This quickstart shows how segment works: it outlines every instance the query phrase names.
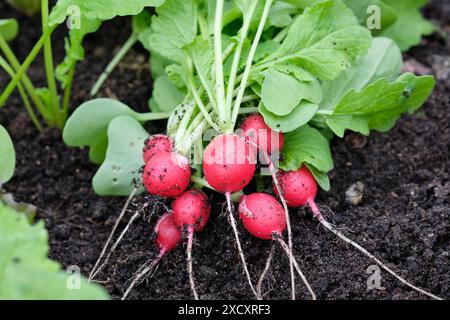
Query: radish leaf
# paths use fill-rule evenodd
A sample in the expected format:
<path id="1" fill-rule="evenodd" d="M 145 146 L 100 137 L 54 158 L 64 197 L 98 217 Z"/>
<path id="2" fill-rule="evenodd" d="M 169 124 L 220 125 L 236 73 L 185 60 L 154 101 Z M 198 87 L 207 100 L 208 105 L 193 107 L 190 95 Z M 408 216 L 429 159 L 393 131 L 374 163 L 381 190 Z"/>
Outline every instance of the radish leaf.
<path id="1" fill-rule="evenodd" d="M 140 123 L 132 117 L 126 116 L 119 116 L 110 123 L 108 129 L 108 138 L 109 142 L 105 160 L 94 177 L 92 182 L 94 190 L 98 195 L 105 196 L 128 196 L 136 186 L 134 184 L 140 181 L 141 177 L 140 169 L 144 164 L 142 152 L 145 141 L 149 136 Z"/>
<path id="2" fill-rule="evenodd" d="M 10 180 L 14 173 L 16 162 L 16 156 L 14 146 L 12 141 L 8 133 L 4 127 L 0 124 L 0 156 L 1 154 L 0 161 L 0 185 Z"/>

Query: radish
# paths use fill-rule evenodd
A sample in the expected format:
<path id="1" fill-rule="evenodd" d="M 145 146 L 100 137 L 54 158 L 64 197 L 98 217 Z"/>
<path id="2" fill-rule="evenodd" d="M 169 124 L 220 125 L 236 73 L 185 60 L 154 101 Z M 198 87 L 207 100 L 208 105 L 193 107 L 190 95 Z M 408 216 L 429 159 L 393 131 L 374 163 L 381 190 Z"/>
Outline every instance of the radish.
<path id="1" fill-rule="evenodd" d="M 157 235 L 155 242 L 159 250 L 159 254 L 154 260 L 149 262 L 145 264 L 137 271 L 135 276 L 133 280 L 127 289 L 122 298 L 123 301 L 128 295 L 139 280 L 149 272 L 155 268 L 155 267 L 160 261 L 164 255 L 176 248 L 179 243 L 181 239 L 181 232 L 176 225 L 172 213 L 165 213 L 158 221 L 155 227 L 155 231 Z"/>
<path id="2" fill-rule="evenodd" d="M 315 178 L 307 168 L 304 166 L 299 169 L 300 170 L 287 172 L 280 171 L 278 176 L 283 195 L 290 207 L 297 208 L 306 205 L 308 205 L 312 212 L 314 217 L 328 230 L 347 243 L 351 245 L 376 263 L 394 277 L 404 284 L 417 291 L 434 299 L 442 300 L 442 299 L 426 291 L 415 286 L 400 276 L 388 267 L 381 261 L 357 243 L 348 238 L 327 221 L 320 211 L 315 202 L 318 187 Z M 278 195 L 279 193 L 274 186 L 274 190 Z"/>
<path id="3" fill-rule="evenodd" d="M 241 124 L 241 129 L 245 138 L 257 147 L 258 147 L 263 158 L 264 164 L 268 164 L 268 167 L 275 185 L 279 189 L 277 174 L 277 169 L 271 157 L 280 155 L 281 153 L 284 142 L 284 138 L 283 134 L 272 130 L 265 122 L 263 117 L 259 114 L 252 114 L 245 119 Z M 285 213 L 285 217 L 288 234 L 288 245 L 290 253 L 291 292 L 293 301 L 295 298 L 295 285 L 294 260 L 292 250 L 292 235 L 289 212 L 287 204 L 284 198 L 280 197 Z"/>
<path id="4" fill-rule="evenodd" d="M 239 202 L 239 209 L 240 217 L 246 230 L 255 237 L 265 240 L 271 240 L 276 241 L 283 247 L 290 260 L 290 250 L 282 238 L 282 234 L 286 229 L 286 223 L 285 210 L 275 198 L 265 193 L 256 193 L 249 195 L 244 195 Z M 261 289 L 261 285 L 269 267 L 273 256 L 273 250 L 271 250 L 264 271 L 261 276 L 257 288 L 258 298 L 262 299 Z M 316 299 L 315 294 L 294 258 L 294 264 L 297 271 L 310 292 L 314 300 Z"/>
<path id="5" fill-rule="evenodd" d="M 254 143 L 269 155 L 278 154 L 280 153 L 283 147 L 284 143 L 284 138 L 283 133 L 273 130 L 266 124 L 262 115 L 256 113 L 249 116 L 242 121 L 240 128 L 244 131 L 240 134 L 246 139 L 250 140 Z"/>
<path id="6" fill-rule="evenodd" d="M 198 300 L 198 295 L 196 291 L 192 268 L 192 256 L 193 234 L 202 230 L 209 219 L 211 208 L 207 197 L 205 193 L 196 189 L 192 189 L 186 191 L 173 201 L 172 206 L 174 222 L 182 231 L 187 231 L 188 242 L 187 251 L 187 257 L 188 271 L 191 289 L 195 299 Z"/>
<path id="7" fill-rule="evenodd" d="M 223 134 L 212 140 L 205 150 L 203 160 L 203 168 L 206 181 L 217 191 L 223 193 L 231 193 L 239 191 L 248 185 L 253 178 L 256 166 L 256 155 L 253 147 L 243 139 L 233 134 Z"/>
<path id="8" fill-rule="evenodd" d="M 235 219 L 233 213 L 233 206 L 231 200 L 231 193 L 240 191 L 248 185 L 253 178 L 256 167 L 256 159 L 255 148 L 246 141 L 234 134 L 222 134 L 211 141 L 205 150 L 203 156 L 203 169 L 206 181 L 217 191 L 225 194 L 227 203 L 229 221 L 234 233 L 239 253 L 249 285 L 256 297 L 259 298 L 257 293 L 253 285 L 239 238 Z"/>
<path id="9" fill-rule="evenodd" d="M 145 163 L 147 163 L 151 157 L 163 151 L 167 152 L 171 152 L 173 148 L 173 142 L 170 137 L 161 134 L 157 134 L 150 137 L 145 141 L 145 143 L 143 151 L 143 158 Z"/>
<path id="10" fill-rule="evenodd" d="M 188 159 L 181 155 L 174 152 L 161 151 L 152 157 L 151 157 L 145 166 L 143 177 L 143 181 L 147 191 L 151 194 L 166 197 L 175 197 L 184 192 L 190 183 L 191 173 Z"/>

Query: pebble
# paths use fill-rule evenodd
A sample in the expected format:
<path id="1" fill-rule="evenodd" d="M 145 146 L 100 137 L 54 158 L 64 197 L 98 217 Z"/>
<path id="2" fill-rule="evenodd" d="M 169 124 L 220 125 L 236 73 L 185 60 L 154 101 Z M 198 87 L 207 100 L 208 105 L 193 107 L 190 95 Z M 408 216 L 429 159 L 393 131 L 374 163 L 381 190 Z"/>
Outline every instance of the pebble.
<path id="1" fill-rule="evenodd" d="M 361 204 L 363 200 L 365 188 L 365 185 L 361 182 L 358 181 L 350 186 L 347 190 L 345 194 L 346 194 L 346 202 L 351 205 L 355 206 Z"/>

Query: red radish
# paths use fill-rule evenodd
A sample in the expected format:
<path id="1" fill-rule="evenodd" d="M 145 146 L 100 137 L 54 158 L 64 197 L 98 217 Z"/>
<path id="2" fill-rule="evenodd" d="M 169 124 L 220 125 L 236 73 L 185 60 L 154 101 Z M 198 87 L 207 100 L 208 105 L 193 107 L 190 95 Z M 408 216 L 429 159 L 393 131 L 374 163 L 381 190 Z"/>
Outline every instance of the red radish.
<path id="1" fill-rule="evenodd" d="M 284 138 L 283 133 L 273 130 L 266 124 L 262 115 L 256 113 L 251 115 L 244 119 L 241 125 L 241 129 L 244 131 L 240 134 L 246 138 L 254 143 L 269 155 L 281 152 L 284 144 Z"/>
<path id="2" fill-rule="evenodd" d="M 173 250 L 179 243 L 181 239 L 181 232 L 176 225 L 172 213 L 166 213 L 159 219 L 155 227 L 155 231 L 157 234 L 155 242 L 159 249 L 159 253 L 157 257 L 152 261 L 148 262 L 140 267 L 131 283 L 124 294 L 122 300 L 126 298 L 138 281 L 148 273 L 153 270 L 165 254 Z"/>
<path id="3" fill-rule="evenodd" d="M 265 193 L 255 193 L 250 195 L 246 195 L 242 197 L 239 203 L 239 209 L 240 217 L 246 230 L 255 237 L 265 240 L 273 240 L 278 242 L 291 260 L 290 252 L 289 248 L 282 238 L 282 234 L 286 229 L 286 222 L 285 211 L 281 204 L 273 197 Z M 265 269 L 260 278 L 257 288 L 258 298 L 262 299 L 261 286 L 271 262 L 273 255 L 273 249 L 268 258 Z M 306 278 L 298 265 L 296 260 L 292 258 L 294 266 L 314 299 L 316 299 L 315 294 Z"/>
<path id="4" fill-rule="evenodd" d="M 155 155 L 163 151 L 167 152 L 171 152 L 173 148 L 173 143 L 170 137 L 161 134 L 157 134 L 150 137 L 145 141 L 145 143 L 143 151 L 143 159 L 146 164 L 149 160 L 151 158 Z"/>
<path id="5" fill-rule="evenodd" d="M 243 139 L 233 134 L 223 134 L 212 140 L 204 152 L 203 163 L 203 168 L 207 182 L 217 191 L 223 193 L 233 193 L 241 190 L 250 183 L 254 176 L 256 165 L 256 160 L 255 151 L 253 147 Z"/>
<path id="6" fill-rule="evenodd" d="M 244 226 L 247 230 L 250 233 L 254 236 L 264 240 L 269 240 L 273 239 L 274 235 L 282 236 L 283 231 L 286 229 L 286 222 L 284 209 L 278 201 L 273 197 L 264 193 L 256 193 L 242 197 L 239 203 L 239 213 Z"/>
<path id="7" fill-rule="evenodd" d="M 315 202 L 318 187 L 315 178 L 305 166 L 296 171 L 284 172 L 280 172 L 279 177 L 281 190 L 290 207 L 297 208 L 308 204 L 314 216 L 326 229 L 334 234 L 345 242 L 351 245 L 376 263 L 390 274 L 404 284 L 417 291 L 434 299 L 441 300 L 441 298 L 413 285 L 399 275 L 388 267 L 381 261 L 363 247 L 350 239 L 343 234 L 335 227 L 327 221 L 320 211 Z"/>
<path id="8" fill-rule="evenodd" d="M 260 154 L 262 157 L 263 164 L 268 165 L 275 186 L 279 189 L 279 185 L 277 175 L 277 169 L 273 161 L 273 156 L 279 157 L 284 144 L 284 138 L 283 133 L 272 130 L 265 122 L 263 117 L 259 114 L 256 113 L 249 116 L 242 122 L 241 127 L 242 130 L 241 135 L 243 135 L 247 141 L 258 147 Z M 288 208 L 286 201 L 282 195 L 280 198 L 282 202 L 285 213 L 285 217 L 288 234 L 288 242 L 290 255 L 291 291 L 293 301 L 295 298 L 295 283 L 294 264 L 292 250 L 292 233 Z"/>
<path id="9" fill-rule="evenodd" d="M 211 208 L 209 201 L 206 195 L 203 191 L 196 189 L 190 189 L 185 192 L 174 200 L 172 204 L 173 215 L 174 221 L 178 228 L 183 229 L 186 227 L 194 227 L 194 231 L 197 232 L 202 231 L 206 224 L 210 216 Z"/>
<path id="10" fill-rule="evenodd" d="M 310 199 L 315 199 L 317 192 L 317 185 L 316 181 L 314 177 L 308 169 L 303 165 L 299 170 L 287 172 L 279 171 L 278 176 L 280 186 L 283 192 L 283 195 L 289 207 L 296 208 L 306 205 Z M 279 196 L 277 188 L 273 185 L 273 189 L 276 195 Z"/>
<path id="11" fill-rule="evenodd" d="M 231 193 L 240 191 L 249 184 L 253 178 L 256 167 L 256 151 L 253 145 L 234 134 L 222 134 L 211 141 L 205 150 L 203 157 L 203 167 L 205 178 L 209 184 L 217 191 L 225 194 L 227 202 L 229 220 L 235 236 L 237 246 L 248 282 L 255 296 L 259 298 L 253 285 L 240 242 L 235 219 L 233 215 L 233 206 L 231 202 Z"/>
<path id="12" fill-rule="evenodd" d="M 188 159 L 174 152 L 166 152 L 162 151 L 149 159 L 144 169 L 143 180 L 145 187 L 150 194 L 166 197 L 175 197 L 184 192 L 190 183 L 191 173 Z"/>
<path id="13" fill-rule="evenodd" d="M 175 223 L 172 213 L 167 213 L 161 217 L 157 223 L 155 227 L 155 231 L 157 234 L 156 241 L 155 239 L 156 244 L 160 250 L 161 254 L 164 254 L 174 249 L 179 243 L 181 239 L 181 232 Z"/>
<path id="14" fill-rule="evenodd" d="M 182 231 L 187 230 L 188 243 L 187 250 L 187 257 L 188 271 L 191 289 L 195 299 L 198 300 L 198 295 L 196 291 L 192 268 L 192 256 L 193 236 L 194 232 L 201 231 L 204 227 L 209 219 L 211 208 L 206 194 L 199 190 L 195 189 L 191 189 L 186 191 L 173 201 L 172 206 L 174 221 L 175 223 Z"/>

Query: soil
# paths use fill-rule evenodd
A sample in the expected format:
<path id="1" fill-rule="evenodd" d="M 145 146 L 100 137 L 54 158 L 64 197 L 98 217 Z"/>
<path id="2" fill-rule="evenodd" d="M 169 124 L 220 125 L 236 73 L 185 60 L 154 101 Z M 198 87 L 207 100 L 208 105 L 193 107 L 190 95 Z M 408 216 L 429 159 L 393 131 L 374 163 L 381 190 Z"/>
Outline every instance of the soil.
<path id="1" fill-rule="evenodd" d="M 332 191 L 320 193 L 317 200 L 331 221 L 413 283 L 445 298 L 450 298 L 450 271 L 449 264 L 450 242 L 450 37 L 450 3 L 445 0 L 433 0 L 425 9 L 426 15 L 437 23 L 442 31 L 423 40 L 422 45 L 410 51 L 404 58 L 431 70 L 438 78 L 436 90 L 421 112 L 412 116 L 404 116 L 389 134 L 375 133 L 366 138 L 353 134 L 332 143 L 336 169 L 331 173 Z M 62 141 L 58 130 L 48 129 L 40 134 L 31 124 L 16 93 L 0 113 L 0 122 L 6 126 L 15 142 L 18 158 L 17 168 L 14 179 L 3 188 L 18 200 L 34 204 L 39 208 L 37 218 L 45 221 L 50 237 L 50 256 L 64 266 L 77 265 L 87 275 L 94 264 L 124 202 L 123 198 L 98 197 L 93 193 L 90 182 L 97 167 L 88 161 L 87 150 L 68 148 Z M 322 229 L 305 208 L 291 213 L 293 226 L 295 254 L 314 289 L 320 299 L 421 299 L 425 298 L 404 286 L 385 272 L 381 273 L 381 286 L 385 289 L 367 290 L 367 271 L 372 262 Z M 222 213 L 224 198 L 212 195 L 215 206 L 210 222 L 204 231 L 196 236 L 193 255 L 196 282 L 202 299 L 253 299 L 246 282 L 230 227 Z M 148 214 L 133 226 L 113 256 L 110 264 L 98 277 L 114 298 L 121 297 L 126 283 L 141 264 L 156 256 Z M 89 99 L 88 92 L 112 55 L 126 39 L 131 29 L 127 19 L 117 19 L 103 25 L 97 34 L 86 39 L 86 58 L 77 68 L 72 106 L 76 106 Z M 118 98 L 138 111 L 146 110 L 151 88 L 151 77 L 143 65 L 147 61 L 145 51 L 137 46 L 110 78 L 100 95 Z M 163 260 L 155 276 L 138 286 L 132 293 L 133 299 L 192 299 L 186 271 L 185 246 L 181 246 Z M 291 293 L 287 258 L 278 249 L 265 289 L 267 299 L 288 299 Z M 0 17 L 17 16 L 21 22 L 21 35 L 12 45 L 22 60 L 39 36 L 39 19 L 18 17 L 3 1 L 0 5 Z M 241 239 L 254 279 L 261 272 L 271 244 L 254 239 L 241 229 Z M 356 182 L 364 184 L 363 199 L 359 205 L 347 204 L 345 193 Z M 30 69 L 29 75 L 37 85 L 45 85 L 41 57 Z M 62 59 L 65 30 L 61 28 L 54 34 L 56 59 Z M 298 299 L 309 299 L 307 291 L 298 279 Z M 148 126 L 150 132 L 164 131 L 164 122 Z M 9 79 L 0 71 L 0 87 L 4 87 Z M 163 214 L 163 206 L 157 205 L 156 214 Z M 140 198 L 135 201 L 136 207 L 147 200 Z"/>

